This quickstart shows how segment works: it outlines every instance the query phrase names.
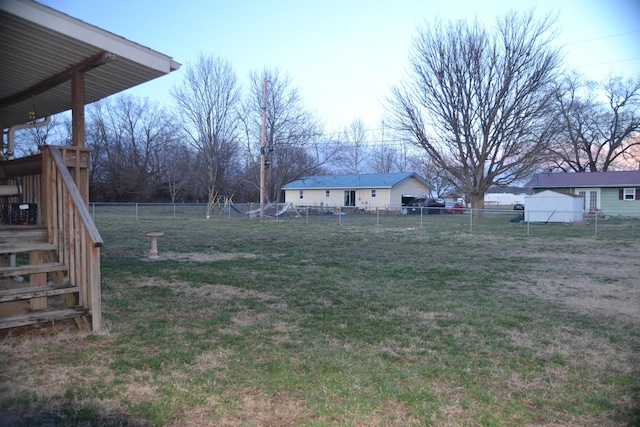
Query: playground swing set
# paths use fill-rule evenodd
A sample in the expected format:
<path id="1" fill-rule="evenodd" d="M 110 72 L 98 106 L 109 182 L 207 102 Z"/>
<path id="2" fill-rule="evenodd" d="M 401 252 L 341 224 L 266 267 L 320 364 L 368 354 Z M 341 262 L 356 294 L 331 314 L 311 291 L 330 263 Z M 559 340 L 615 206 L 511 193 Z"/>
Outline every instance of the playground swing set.
<path id="1" fill-rule="evenodd" d="M 219 212 L 218 215 L 221 216 L 225 212 L 227 208 L 232 209 L 238 213 L 243 213 L 238 209 L 237 209 L 233 203 L 234 194 L 230 195 L 221 195 L 216 192 L 208 204 L 208 209 L 205 218 L 210 219 L 212 214 L 215 210 L 219 208 Z"/>
<path id="2" fill-rule="evenodd" d="M 216 192 L 208 204 L 207 211 L 205 218 L 210 219 L 217 210 L 218 216 L 222 216 L 227 209 L 231 209 L 240 214 L 248 214 L 250 218 L 255 218 L 259 215 L 260 209 L 251 210 L 246 212 L 243 212 L 236 207 L 233 203 L 234 194 L 230 195 L 222 195 Z M 292 203 L 270 203 L 264 206 L 265 216 L 273 218 L 273 217 L 277 218 L 285 214 L 297 217 L 301 217 L 300 213 L 297 210 Z"/>

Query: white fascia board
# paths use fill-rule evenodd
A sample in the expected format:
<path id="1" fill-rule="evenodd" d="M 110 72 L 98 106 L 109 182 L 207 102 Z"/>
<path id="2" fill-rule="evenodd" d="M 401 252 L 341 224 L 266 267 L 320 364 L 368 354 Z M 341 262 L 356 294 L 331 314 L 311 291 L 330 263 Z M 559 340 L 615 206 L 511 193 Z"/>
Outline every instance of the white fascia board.
<path id="1" fill-rule="evenodd" d="M 118 57 L 122 57 L 163 73 L 167 74 L 179 68 L 180 64 L 174 61 L 168 56 L 82 21 L 33 1 L 15 0 L 7 0 L 0 3 L 1 9 L 20 18 L 34 23 L 48 29 L 91 45 L 97 48 L 114 54 Z"/>

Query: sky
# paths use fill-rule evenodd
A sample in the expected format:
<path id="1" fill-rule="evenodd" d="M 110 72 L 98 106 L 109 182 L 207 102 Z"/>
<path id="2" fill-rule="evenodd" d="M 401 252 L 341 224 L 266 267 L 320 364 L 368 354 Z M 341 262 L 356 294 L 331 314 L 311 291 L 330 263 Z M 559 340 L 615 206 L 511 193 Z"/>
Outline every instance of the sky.
<path id="1" fill-rule="evenodd" d="M 390 87 L 405 77 L 411 43 L 418 30 L 437 18 L 444 21 L 477 18 L 488 25 L 494 25 L 496 16 L 502 16 L 510 10 L 527 11 L 534 7 L 537 14 L 557 13 L 558 44 L 564 47 L 566 68 L 577 70 L 594 79 L 604 79 L 609 75 L 640 76 L 640 0 L 312 0 L 188 0 L 165 2 L 154 0 L 37 0 L 43 4 L 169 56 L 183 65 L 181 70 L 131 89 L 125 93 L 166 104 L 171 103 L 170 89 L 181 81 L 184 69 L 195 62 L 200 54 L 218 56 L 229 61 L 242 82 L 246 83 L 250 72 L 277 68 L 282 75 L 287 75 L 298 90 L 307 109 L 316 112 L 326 125 L 328 131 L 340 131 L 359 118 L 370 129 L 376 129 L 384 117 L 384 103 L 390 92 Z"/>

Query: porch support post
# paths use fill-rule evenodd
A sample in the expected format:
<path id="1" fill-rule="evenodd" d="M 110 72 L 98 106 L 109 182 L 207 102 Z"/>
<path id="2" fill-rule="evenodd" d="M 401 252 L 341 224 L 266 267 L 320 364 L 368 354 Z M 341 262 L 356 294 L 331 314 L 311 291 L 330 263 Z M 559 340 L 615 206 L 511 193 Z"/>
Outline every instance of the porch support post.
<path id="1" fill-rule="evenodd" d="M 85 89 L 84 72 L 75 72 L 71 78 L 71 88 L 72 120 L 72 145 L 78 147 L 85 147 L 85 113 L 84 109 L 85 103 Z"/>

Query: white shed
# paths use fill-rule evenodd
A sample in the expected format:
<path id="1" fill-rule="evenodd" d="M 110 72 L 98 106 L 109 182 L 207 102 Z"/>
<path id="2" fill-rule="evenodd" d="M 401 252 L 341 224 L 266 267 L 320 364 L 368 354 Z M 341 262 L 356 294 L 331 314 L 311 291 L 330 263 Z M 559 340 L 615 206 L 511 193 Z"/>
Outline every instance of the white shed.
<path id="1" fill-rule="evenodd" d="M 583 221 L 583 197 L 575 194 L 552 190 L 548 190 L 525 197 L 524 201 L 525 207 L 525 216 L 524 218 L 526 222 L 556 222 L 569 223 Z"/>

